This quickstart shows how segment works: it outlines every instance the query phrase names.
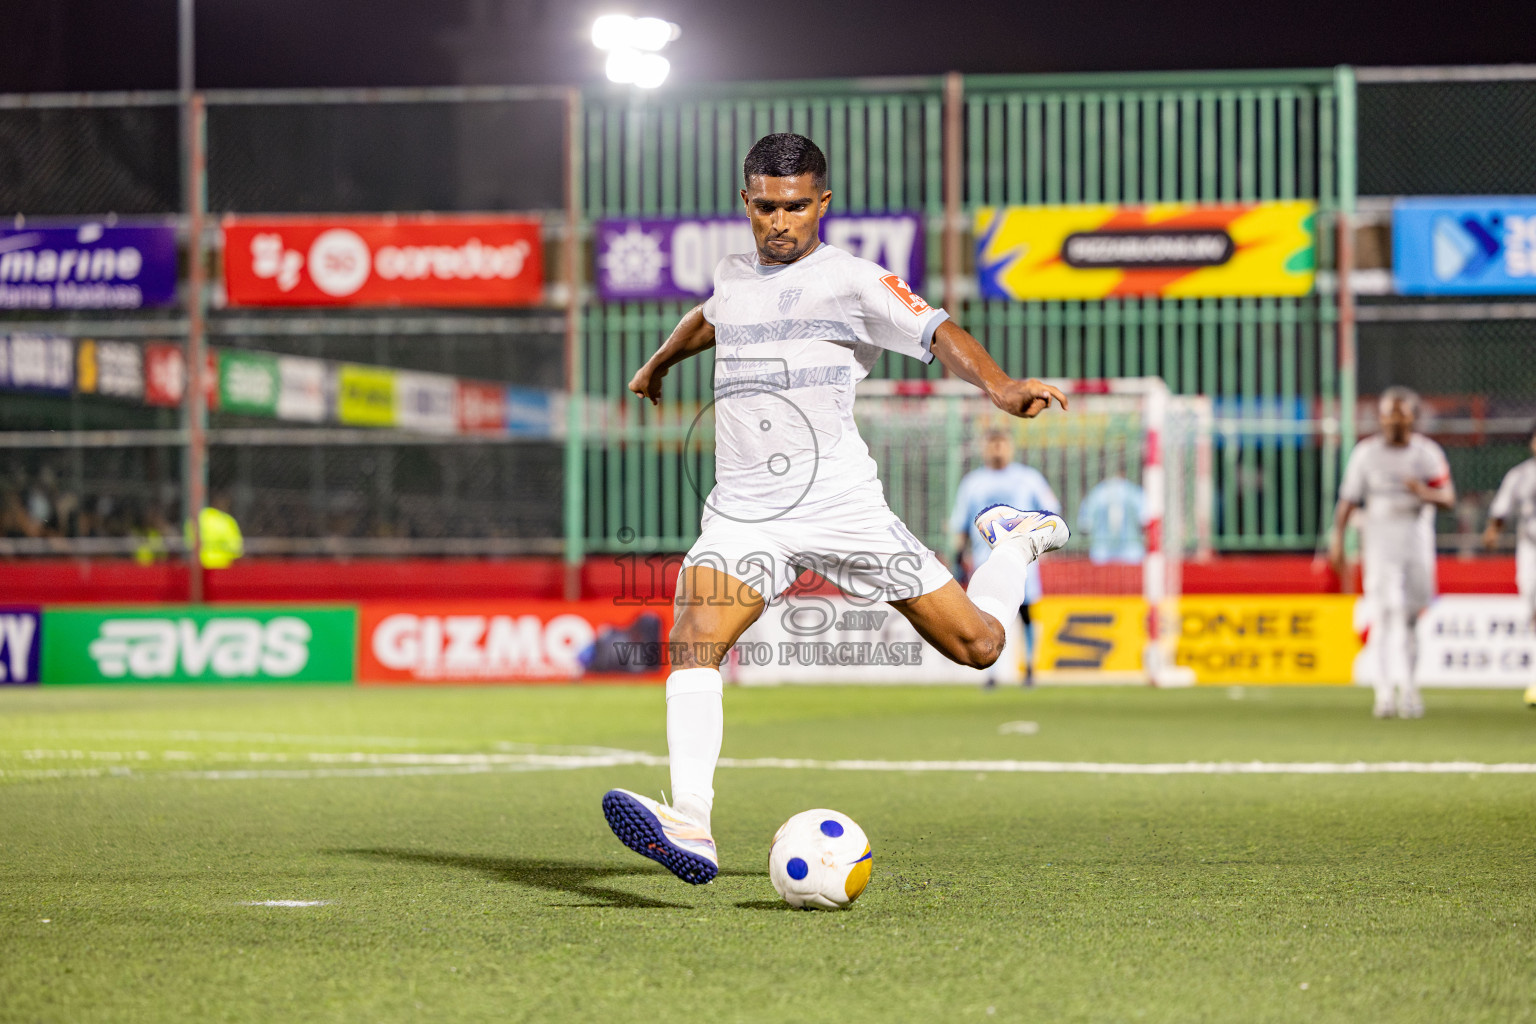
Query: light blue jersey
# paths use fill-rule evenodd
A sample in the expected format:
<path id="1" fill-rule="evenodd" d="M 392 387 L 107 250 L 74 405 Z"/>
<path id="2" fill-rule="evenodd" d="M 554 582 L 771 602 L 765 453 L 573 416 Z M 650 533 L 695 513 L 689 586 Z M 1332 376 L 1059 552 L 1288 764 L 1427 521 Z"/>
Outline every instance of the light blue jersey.
<path id="1" fill-rule="evenodd" d="M 1025 510 L 1039 510 L 1060 513 L 1060 503 L 1044 476 L 1038 470 L 1013 462 L 997 471 L 984 466 L 966 474 L 960 483 L 950 523 L 952 535 L 967 534 L 970 539 L 973 572 L 990 557 L 991 550 L 973 523 L 975 516 L 991 505 L 1004 504 Z M 1038 564 L 1031 563 L 1028 569 L 1025 604 L 1035 603 L 1042 596 Z"/>
<path id="2" fill-rule="evenodd" d="M 1078 508 L 1076 529 L 1087 536 L 1090 560 L 1094 563 L 1140 564 L 1145 558 L 1144 519 L 1145 499 L 1143 489 L 1125 478 L 1116 476 L 1103 480 L 1089 491 Z"/>

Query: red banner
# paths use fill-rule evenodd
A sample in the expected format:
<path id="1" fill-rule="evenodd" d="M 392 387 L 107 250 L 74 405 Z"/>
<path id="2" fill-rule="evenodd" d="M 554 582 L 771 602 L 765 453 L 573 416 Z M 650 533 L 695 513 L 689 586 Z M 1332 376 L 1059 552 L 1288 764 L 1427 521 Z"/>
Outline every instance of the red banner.
<path id="1" fill-rule="evenodd" d="M 506 431 L 506 386 L 462 380 L 458 382 L 456 407 L 459 432 L 467 434 L 500 434 Z"/>
<path id="2" fill-rule="evenodd" d="M 182 345 L 164 342 L 148 342 L 144 348 L 144 401 L 148 406 L 177 407 L 181 405 L 186 392 L 188 373 Z M 205 352 L 204 394 L 207 411 L 217 411 L 219 407 L 219 391 L 218 387 L 219 367 L 217 353 L 210 349 Z"/>
<path id="3" fill-rule="evenodd" d="M 624 606 L 602 601 L 511 601 L 364 603 L 360 606 L 358 680 L 363 683 L 574 681 L 590 678 L 659 680 L 667 668 L 661 663 L 672 616 L 668 606 Z"/>
<path id="4" fill-rule="evenodd" d="M 230 306 L 528 306 L 542 299 L 542 247 L 539 221 L 526 218 L 388 217 L 390 216 L 312 219 L 230 218 L 223 223 L 225 284 Z"/>

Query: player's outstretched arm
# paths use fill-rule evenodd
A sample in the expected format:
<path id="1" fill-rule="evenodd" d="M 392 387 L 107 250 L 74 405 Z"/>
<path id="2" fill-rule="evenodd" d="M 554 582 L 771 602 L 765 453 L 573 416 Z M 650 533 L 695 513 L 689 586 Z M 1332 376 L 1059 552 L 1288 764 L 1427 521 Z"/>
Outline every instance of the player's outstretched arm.
<path id="1" fill-rule="evenodd" d="M 936 328 L 931 345 L 933 354 L 952 374 L 984 391 L 996 407 L 1013 415 L 1026 418 L 1033 417 L 1048 408 L 1053 399 L 1065 410 L 1068 406 L 1067 399 L 1059 389 L 1035 379 L 1020 380 L 1009 377 L 996 363 L 979 341 L 951 320 L 945 320 Z"/>
<path id="2" fill-rule="evenodd" d="M 649 399 L 653 405 L 659 404 L 662 380 L 672 366 L 715 345 L 715 327 L 703 317 L 702 306 L 698 306 L 686 313 L 670 336 L 635 374 L 629 384 L 629 390 L 639 396 Z"/>

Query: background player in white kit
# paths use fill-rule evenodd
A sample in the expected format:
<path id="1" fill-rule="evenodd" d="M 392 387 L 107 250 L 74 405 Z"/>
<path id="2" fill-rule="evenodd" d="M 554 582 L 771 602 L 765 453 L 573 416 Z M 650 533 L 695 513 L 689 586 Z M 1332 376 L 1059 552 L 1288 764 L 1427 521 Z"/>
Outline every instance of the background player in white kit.
<path id="1" fill-rule="evenodd" d="M 721 660 L 745 629 L 790 587 L 805 566 L 861 599 L 889 601 L 938 650 L 959 663 L 984 669 L 1003 652 L 1005 622 L 1023 601 L 1029 562 L 1067 541 L 1067 524 L 1058 516 L 1003 506 L 983 513 L 977 524 L 995 552 L 964 590 L 891 511 L 852 414 L 855 387 L 885 350 L 943 364 L 952 374 L 980 388 L 1004 413 L 1029 417 L 1066 398 L 1040 381 L 1008 378 L 976 340 L 886 270 L 819 241 L 819 222 L 830 206 L 825 157 L 812 141 L 786 132 L 760 138 L 744 159 L 742 196 L 757 252 L 726 257 L 716 269 L 714 294 L 688 314 L 630 382 L 630 390 L 657 404 L 668 368 L 693 355 L 715 347 L 716 485 L 706 499 L 700 537 L 686 558 L 678 579 L 666 701 L 672 805 L 614 789 L 602 799 L 605 816 L 619 840 L 693 884 L 709 882 L 719 869 L 711 828 L 713 777 L 723 734 Z"/>
<path id="2" fill-rule="evenodd" d="M 1529 620 L 1536 626 L 1536 425 L 1534 423 L 1527 441 L 1533 457 L 1518 464 L 1505 475 L 1489 510 L 1489 518 L 1483 537 L 1484 545 L 1491 550 L 1497 546 L 1500 534 L 1507 523 L 1513 521 L 1516 532 L 1516 580 Z M 1536 707 L 1536 682 L 1532 682 L 1525 694 L 1525 702 Z"/>
<path id="3" fill-rule="evenodd" d="M 1329 561 L 1341 576 L 1345 573 L 1344 548 L 1345 529 L 1355 508 L 1364 508 L 1362 551 L 1364 594 L 1370 613 L 1372 643 L 1377 653 L 1374 714 L 1378 717 L 1418 718 L 1423 715 L 1423 704 L 1414 678 L 1415 622 L 1435 594 L 1435 553 L 1434 508 L 1452 509 L 1456 498 L 1445 453 L 1435 441 L 1414 432 L 1419 403 L 1418 395 L 1405 387 L 1386 388 L 1378 404 L 1381 433 L 1358 442 L 1349 458 L 1340 490 L 1329 547 Z"/>
<path id="4" fill-rule="evenodd" d="M 1014 462 L 1013 436 L 1005 429 L 993 428 L 986 432 L 983 450 L 983 465 L 967 473 L 960 482 L 949 525 L 956 538 L 956 561 L 966 579 L 988 560 L 991 549 L 973 521 L 984 509 L 997 505 L 1061 513 L 1060 502 L 1043 474 L 1035 468 Z M 1023 626 L 1021 650 L 1024 682 L 1026 686 L 1033 684 L 1035 646 L 1031 608 L 1043 595 L 1038 563 L 1031 563 L 1028 568 L 1024 597 L 1018 613 Z M 997 682 L 993 671 L 989 669 L 985 684 L 991 688 Z"/>

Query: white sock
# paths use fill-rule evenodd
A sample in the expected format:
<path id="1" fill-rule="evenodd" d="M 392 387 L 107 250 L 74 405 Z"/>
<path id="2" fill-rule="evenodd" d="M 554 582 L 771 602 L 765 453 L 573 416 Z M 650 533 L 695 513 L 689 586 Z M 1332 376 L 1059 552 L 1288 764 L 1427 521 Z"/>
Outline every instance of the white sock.
<path id="1" fill-rule="evenodd" d="M 994 549 L 987 561 L 974 572 L 967 588 L 967 595 L 976 606 L 992 615 L 1005 625 L 1018 615 L 1025 596 L 1028 565 L 1034 560 L 1022 543 L 1004 542 Z"/>
<path id="2" fill-rule="evenodd" d="M 709 830 L 713 795 L 713 775 L 720 753 L 723 734 L 723 679 L 718 669 L 692 668 L 673 671 L 666 682 L 667 730 L 672 792 L 670 805 Z"/>
<path id="3" fill-rule="evenodd" d="M 1379 629 L 1378 662 L 1378 674 L 1375 684 L 1377 702 L 1385 704 L 1395 704 L 1411 684 L 1412 667 L 1411 662 L 1411 629 L 1405 609 L 1388 607 L 1379 609 L 1373 629 Z"/>

